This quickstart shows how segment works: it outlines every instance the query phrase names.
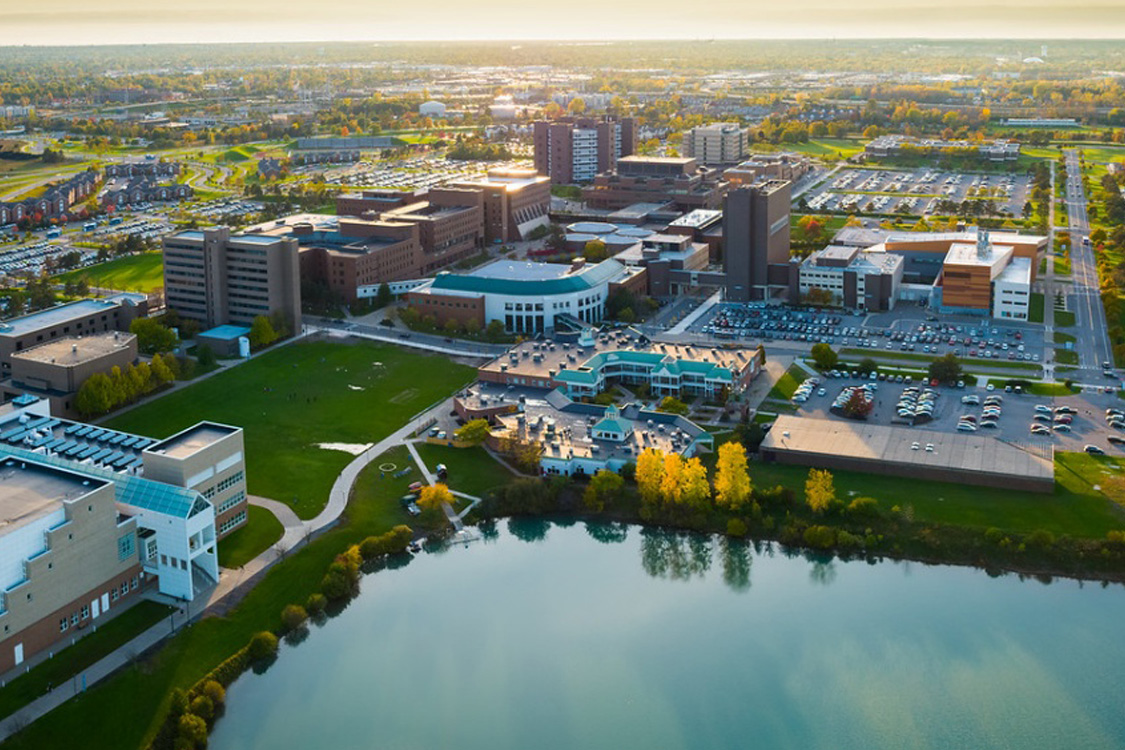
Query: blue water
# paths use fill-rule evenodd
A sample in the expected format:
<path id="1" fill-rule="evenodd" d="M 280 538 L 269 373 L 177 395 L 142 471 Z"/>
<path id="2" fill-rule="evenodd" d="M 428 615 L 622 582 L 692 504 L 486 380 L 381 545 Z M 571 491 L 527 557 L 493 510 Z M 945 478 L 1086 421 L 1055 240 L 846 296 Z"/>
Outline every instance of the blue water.
<path id="1" fill-rule="evenodd" d="M 553 526 L 527 521 L 499 524 L 493 540 L 420 556 L 408 565 L 364 577 L 361 594 L 337 615 L 315 626 L 300 645 L 283 645 L 277 661 L 262 674 L 247 673 L 229 688 L 227 714 L 215 727 L 210 747 L 216 750 L 296 748 L 538 748 L 778 748 L 844 750 L 927 748 L 1125 748 L 1125 588 L 991 577 L 977 570 L 903 563 L 821 562 L 715 539 L 646 531 L 636 527 Z"/>

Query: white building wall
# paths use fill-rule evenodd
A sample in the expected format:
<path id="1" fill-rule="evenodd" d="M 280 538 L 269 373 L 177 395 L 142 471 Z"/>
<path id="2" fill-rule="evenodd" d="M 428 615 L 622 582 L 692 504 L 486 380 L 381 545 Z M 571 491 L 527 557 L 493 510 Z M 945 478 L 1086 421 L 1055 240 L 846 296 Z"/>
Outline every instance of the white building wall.
<path id="1" fill-rule="evenodd" d="M 993 317 L 1006 320 L 1029 320 L 1030 284 L 1018 282 L 1005 282 L 997 280 L 993 285 L 993 294 L 992 307 Z"/>
<path id="2" fill-rule="evenodd" d="M 4 535 L 3 542 L 0 546 L 0 590 L 6 590 L 25 579 L 25 561 L 47 550 L 46 533 L 48 529 L 63 523 L 66 519 L 64 508 L 60 505 L 58 509 L 35 521 Z"/>

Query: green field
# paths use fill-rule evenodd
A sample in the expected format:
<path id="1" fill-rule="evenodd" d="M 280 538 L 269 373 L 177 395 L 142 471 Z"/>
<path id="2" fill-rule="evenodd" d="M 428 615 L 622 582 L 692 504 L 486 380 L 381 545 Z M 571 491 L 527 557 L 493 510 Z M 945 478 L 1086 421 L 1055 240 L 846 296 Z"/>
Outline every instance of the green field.
<path id="1" fill-rule="evenodd" d="M 1079 361 L 1078 353 L 1072 350 L 1060 349 L 1055 349 L 1055 359 L 1058 363 L 1066 365 L 1077 365 Z"/>
<path id="2" fill-rule="evenodd" d="M 1118 147 L 1108 146 L 1081 146 L 1079 149 L 1084 161 L 1091 162 L 1108 163 L 1125 159 L 1125 146 Z"/>
<path id="3" fill-rule="evenodd" d="M 481 447 L 461 448 L 425 443 L 418 443 L 416 449 L 430 471 L 434 472 L 438 463 L 445 464 L 448 470 L 448 486 L 452 489 L 472 495 L 482 496 L 488 491 L 499 487 L 511 480 L 513 476 L 506 468 L 496 461 Z"/>
<path id="4" fill-rule="evenodd" d="M 872 349 L 844 348 L 838 353 L 850 357 L 869 358 L 879 362 L 883 360 L 916 362 L 928 364 L 935 359 L 934 355 L 922 353 Z M 987 359 L 964 357 L 957 358 L 966 370 L 976 367 L 1019 370 L 1038 372 L 1042 369 L 1040 365 L 1033 362 L 995 359 Z"/>
<path id="5" fill-rule="evenodd" d="M 146 293 L 163 286 L 163 257 L 161 252 L 152 252 L 118 258 L 98 265 L 64 273 L 55 278 L 57 282 L 64 283 L 85 278 L 91 287 L 124 291 L 133 291 Z"/>
<path id="6" fill-rule="evenodd" d="M 832 156 L 846 159 L 864 150 L 865 141 L 840 138 L 821 138 L 819 139 L 810 139 L 807 143 L 784 144 L 785 149 L 819 157 Z"/>
<path id="7" fill-rule="evenodd" d="M 218 545 L 219 566 L 231 568 L 241 567 L 280 539 L 284 531 L 283 525 L 268 509 L 250 505 L 247 510 L 248 515 L 247 520 L 241 527 L 220 541 Z"/>
<path id="8" fill-rule="evenodd" d="M 344 451 L 317 448 L 320 443 L 368 444 L 384 438 L 415 415 L 470 381 L 475 370 L 442 357 L 422 355 L 391 345 L 316 342 L 287 345 L 189 387 L 156 399 L 107 423 L 117 429 L 158 437 L 170 435 L 204 419 L 244 427 L 249 493 L 288 503 L 302 519 L 314 517 L 325 505 L 333 481 L 354 456 Z"/>
<path id="9" fill-rule="evenodd" d="M 1067 327 L 1075 325 L 1075 313 L 1069 311 L 1057 310 L 1054 313 L 1054 319 L 1055 325 L 1060 326 Z"/>

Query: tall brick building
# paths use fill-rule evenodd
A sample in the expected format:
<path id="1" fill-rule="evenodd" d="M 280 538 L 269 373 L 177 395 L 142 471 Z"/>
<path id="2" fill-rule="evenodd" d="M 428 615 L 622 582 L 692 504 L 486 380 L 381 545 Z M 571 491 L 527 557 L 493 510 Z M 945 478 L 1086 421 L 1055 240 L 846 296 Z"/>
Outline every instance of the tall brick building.
<path id="1" fill-rule="evenodd" d="M 534 165 L 537 172 L 550 177 L 554 184 L 567 184 L 589 182 L 599 173 L 614 169 L 617 159 L 633 154 L 636 149 L 636 128 L 633 118 L 600 117 L 567 117 L 552 121 L 537 121 L 533 123 Z"/>

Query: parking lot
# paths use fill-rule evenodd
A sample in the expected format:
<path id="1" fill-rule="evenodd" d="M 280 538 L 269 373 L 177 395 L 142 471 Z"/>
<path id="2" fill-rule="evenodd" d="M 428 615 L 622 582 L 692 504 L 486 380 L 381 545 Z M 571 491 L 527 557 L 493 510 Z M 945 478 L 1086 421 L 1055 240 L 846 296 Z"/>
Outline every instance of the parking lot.
<path id="1" fill-rule="evenodd" d="M 829 344 L 836 348 L 864 348 L 886 352 L 911 352 L 939 356 L 952 353 L 959 357 L 1013 361 L 1040 362 L 1043 356 L 1044 340 L 1042 328 L 1037 326 L 1001 324 L 978 318 L 957 322 L 946 322 L 936 316 L 920 313 L 907 306 L 904 311 L 867 316 L 802 307 L 769 305 L 758 303 L 719 303 L 705 313 L 690 327 L 689 331 L 724 339 L 759 341 L 788 341 Z"/>
<path id="2" fill-rule="evenodd" d="M 938 209 L 943 200 L 958 204 L 967 200 L 991 201 L 998 215 L 1020 216 L 1030 193 L 1030 177 L 1025 174 L 975 174 L 951 172 L 931 169 L 902 170 L 846 169 L 824 184 L 808 192 L 804 197 L 810 211 L 857 213 L 925 215 L 945 212 Z"/>
<path id="3" fill-rule="evenodd" d="M 365 162 L 327 170 L 324 177 L 325 184 L 346 187 L 356 187 L 417 189 L 433 187 L 453 181 L 478 179 L 484 177 L 490 169 L 509 168 L 531 168 L 530 160 L 492 161 L 464 161 L 450 160 L 440 157 L 428 156 L 396 161 Z M 297 171 L 314 170 L 317 167 L 307 167 Z"/>
<path id="4" fill-rule="evenodd" d="M 982 385 L 961 388 L 941 386 L 931 388 L 925 382 L 902 383 L 875 380 L 873 408 L 866 421 L 880 425 L 915 426 L 925 429 L 954 432 L 967 414 L 977 430 L 962 430 L 1019 444 L 1050 446 L 1063 451 L 1082 451 L 1086 445 L 1095 445 L 1111 455 L 1125 453 L 1120 446 L 1109 441 L 1108 435 L 1125 436 L 1125 431 L 1110 427 L 1106 418 L 1106 408 L 1125 409 L 1125 403 L 1116 394 L 1090 391 L 1069 396 L 1051 398 L 1016 392 L 999 387 L 990 390 Z M 832 419 L 847 419 L 830 411 L 833 403 L 844 389 L 872 382 L 869 377 L 855 377 L 848 373 L 841 377 L 822 377 L 816 387 L 808 389 L 808 401 L 795 404 L 799 416 Z M 927 390 L 934 393 L 932 413 L 916 421 L 900 416 L 900 404 L 907 389 L 914 389 L 916 404 Z M 999 399 L 999 416 L 994 420 L 985 420 L 985 399 Z M 1049 431 L 1044 435 L 1032 435 L 1032 425 L 1041 425 Z M 1065 415 L 1055 413 L 1060 407 L 1075 413 Z M 995 427 L 981 426 L 982 422 L 995 421 Z M 1060 425 L 1067 417 L 1071 420 L 1065 427 Z M 980 403 L 965 404 L 963 399 Z M 1036 420 L 1036 413 L 1044 414 Z"/>
<path id="5" fill-rule="evenodd" d="M 264 204 L 259 202 L 232 198 L 220 198 L 197 204 L 191 209 L 191 213 L 200 216 L 219 221 L 235 218 L 243 218 L 260 213 L 264 208 Z"/>

